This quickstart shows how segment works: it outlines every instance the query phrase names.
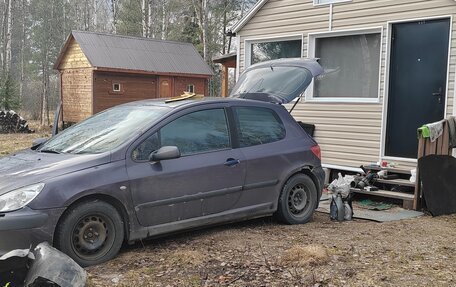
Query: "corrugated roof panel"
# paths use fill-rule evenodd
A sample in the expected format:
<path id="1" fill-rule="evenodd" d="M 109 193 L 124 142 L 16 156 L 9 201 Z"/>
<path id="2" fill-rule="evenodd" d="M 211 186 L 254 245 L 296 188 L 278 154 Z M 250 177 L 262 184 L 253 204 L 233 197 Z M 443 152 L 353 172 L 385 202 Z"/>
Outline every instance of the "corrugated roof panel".
<path id="1" fill-rule="evenodd" d="M 192 44 L 143 38 L 139 38 L 107 34 L 79 31 L 73 31 L 72 34 L 93 66 L 103 68 L 125 69 L 161 73 L 197 74 L 204 75 L 212 75 L 212 71 L 202 58 L 198 53 Z"/>

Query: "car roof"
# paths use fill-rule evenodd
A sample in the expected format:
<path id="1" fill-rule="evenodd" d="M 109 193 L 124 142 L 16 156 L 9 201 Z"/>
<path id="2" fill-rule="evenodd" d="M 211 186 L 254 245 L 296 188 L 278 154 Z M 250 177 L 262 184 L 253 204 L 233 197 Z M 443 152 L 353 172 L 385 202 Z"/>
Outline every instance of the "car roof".
<path id="1" fill-rule="evenodd" d="M 167 102 L 167 99 L 152 99 L 130 102 L 122 105 L 127 106 L 139 106 L 137 107 L 146 106 L 153 106 L 168 107 L 172 109 L 182 108 L 186 107 L 195 106 L 203 104 L 218 103 L 234 103 L 245 104 L 247 103 L 251 105 L 262 106 L 274 106 L 278 104 L 272 104 L 267 102 L 238 98 L 211 97 L 205 97 L 201 98 L 189 99 Z"/>

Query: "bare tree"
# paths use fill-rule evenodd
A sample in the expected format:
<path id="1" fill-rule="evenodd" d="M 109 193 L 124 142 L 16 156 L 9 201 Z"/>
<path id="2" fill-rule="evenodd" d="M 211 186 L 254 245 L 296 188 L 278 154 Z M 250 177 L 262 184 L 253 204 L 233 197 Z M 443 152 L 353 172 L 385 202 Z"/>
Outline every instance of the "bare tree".
<path id="1" fill-rule="evenodd" d="M 106 0 L 109 2 L 111 10 L 112 16 L 112 31 L 115 35 L 117 32 L 117 25 L 118 7 L 119 3 L 117 2 L 120 0 Z"/>
<path id="2" fill-rule="evenodd" d="M 12 8 L 12 0 L 5 0 L 5 12 L 3 30 L 4 30 L 3 35 L 4 33 L 3 42 L 3 57 L 2 55 L 3 73 L 8 74 L 10 70 L 11 64 L 11 47 L 12 27 L 13 23 Z"/>
<path id="3" fill-rule="evenodd" d="M 209 12 L 208 1 L 206 0 L 192 0 L 193 5 L 201 31 L 201 41 L 203 44 L 203 56 L 204 60 L 208 61 L 209 60 L 208 53 L 208 42 L 207 44 L 208 36 L 207 38 L 208 30 L 208 16 Z"/>
<path id="4" fill-rule="evenodd" d="M 147 9 L 148 7 L 146 4 L 146 0 L 141 0 L 141 4 L 142 20 L 142 35 L 143 37 L 147 37 L 148 29 L 147 21 L 148 17 Z"/>

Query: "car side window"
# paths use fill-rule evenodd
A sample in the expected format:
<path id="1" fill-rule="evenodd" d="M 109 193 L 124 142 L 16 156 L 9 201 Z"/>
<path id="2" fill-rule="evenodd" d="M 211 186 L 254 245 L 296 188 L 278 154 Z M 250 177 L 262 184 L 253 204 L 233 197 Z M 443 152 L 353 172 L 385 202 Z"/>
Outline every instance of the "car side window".
<path id="1" fill-rule="evenodd" d="M 183 116 L 164 126 L 160 131 L 161 146 L 177 146 L 183 156 L 198 153 L 206 152 L 231 148 L 230 138 L 228 128 L 227 121 L 224 109 L 212 109 L 194 112 Z"/>
<path id="2" fill-rule="evenodd" d="M 163 146 L 178 146 L 182 156 L 198 153 L 220 150 L 231 148 L 230 138 L 225 111 L 224 109 L 211 109 L 191 113 L 183 116 L 171 122 L 142 142 L 132 153 L 132 159 L 136 161 L 144 161 L 148 160 L 151 153 Z"/>
<path id="3" fill-rule="evenodd" d="M 150 154 L 154 151 L 159 149 L 160 147 L 160 142 L 159 137 L 157 132 L 145 140 L 133 151 L 132 156 L 133 160 L 138 161 L 145 161 L 149 159 Z"/>
<path id="4" fill-rule="evenodd" d="M 278 115 L 272 110 L 267 108 L 251 107 L 235 107 L 234 110 L 236 118 L 240 147 L 245 147 L 269 143 L 281 140 L 281 139 L 285 138 L 286 132 L 283 124 Z"/>

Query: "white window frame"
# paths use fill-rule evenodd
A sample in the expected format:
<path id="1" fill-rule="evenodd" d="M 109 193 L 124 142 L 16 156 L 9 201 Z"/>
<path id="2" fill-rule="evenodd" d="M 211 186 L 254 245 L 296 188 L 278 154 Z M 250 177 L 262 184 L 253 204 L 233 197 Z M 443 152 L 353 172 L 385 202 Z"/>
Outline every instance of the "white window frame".
<path id="1" fill-rule="evenodd" d="M 304 43 L 304 34 L 294 34 L 292 35 L 288 35 L 272 37 L 250 38 L 244 40 L 244 48 L 245 52 L 244 57 L 244 69 L 245 69 L 251 65 L 251 52 L 252 54 L 251 45 L 253 44 L 269 42 L 277 42 L 295 40 L 301 40 L 301 58 L 303 57 Z"/>
<path id="2" fill-rule="evenodd" d="M 362 98 L 358 97 L 354 98 L 341 98 L 337 97 L 329 98 L 314 97 L 314 81 L 310 84 L 306 92 L 305 97 L 306 102 L 323 102 L 346 103 L 380 103 L 381 80 L 381 76 L 383 47 L 383 26 L 367 28 L 345 30 L 324 32 L 310 33 L 308 35 L 309 44 L 308 53 L 308 58 L 315 58 L 315 45 L 316 39 L 323 38 L 327 38 L 343 36 L 359 35 L 370 34 L 380 34 L 380 55 L 379 60 L 378 83 L 378 93 L 376 98 Z"/>
<path id="3" fill-rule="evenodd" d="M 193 84 L 187 84 L 187 86 L 186 91 L 191 93 L 195 93 L 195 85 Z M 193 87 L 191 89 L 193 90 L 191 91 L 190 92 L 190 87 Z"/>
<path id="4" fill-rule="evenodd" d="M 116 82 L 117 83 L 114 83 L 112 84 L 112 88 L 113 92 L 121 92 L 121 84 Z M 119 89 L 115 89 L 116 85 L 118 85 Z"/>
<path id="5" fill-rule="evenodd" d="M 321 6 L 334 4 L 338 3 L 347 2 L 352 2 L 352 0 L 329 0 L 329 2 L 321 3 L 319 2 L 322 0 L 313 0 L 313 5 L 316 6 Z"/>

